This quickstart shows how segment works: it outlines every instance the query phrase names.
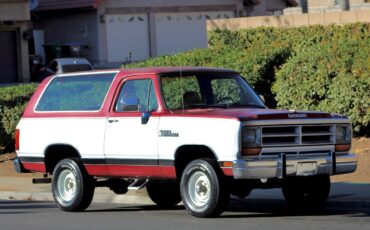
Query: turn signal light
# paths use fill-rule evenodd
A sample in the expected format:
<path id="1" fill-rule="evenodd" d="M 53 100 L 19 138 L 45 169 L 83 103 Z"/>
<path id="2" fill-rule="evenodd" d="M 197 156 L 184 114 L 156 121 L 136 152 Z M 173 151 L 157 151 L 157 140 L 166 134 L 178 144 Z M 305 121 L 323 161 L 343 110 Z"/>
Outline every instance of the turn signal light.
<path id="1" fill-rule="evenodd" d="M 243 148 L 242 151 L 242 155 L 245 156 L 252 156 L 259 155 L 261 151 L 261 147 L 250 147 L 248 148 Z"/>
<path id="2" fill-rule="evenodd" d="M 344 144 L 340 145 L 336 145 L 335 150 L 336 151 L 349 151 L 351 149 L 351 145 L 349 144 Z"/>

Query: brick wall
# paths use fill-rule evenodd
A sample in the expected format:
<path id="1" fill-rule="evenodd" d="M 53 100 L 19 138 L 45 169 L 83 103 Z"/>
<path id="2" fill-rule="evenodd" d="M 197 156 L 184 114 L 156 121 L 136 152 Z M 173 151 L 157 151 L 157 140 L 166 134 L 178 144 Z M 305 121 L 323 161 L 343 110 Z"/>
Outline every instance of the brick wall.
<path id="1" fill-rule="evenodd" d="M 345 24 L 359 22 L 366 22 L 370 23 L 370 9 L 366 10 L 356 10 L 341 12 L 314 13 L 304 14 L 297 14 L 278 16 L 249 17 L 228 19 L 207 20 L 207 30 L 224 29 L 236 30 L 240 29 L 249 28 L 262 27 L 260 26 L 271 27 L 294 27 L 303 26 L 318 25 L 341 24 Z"/>

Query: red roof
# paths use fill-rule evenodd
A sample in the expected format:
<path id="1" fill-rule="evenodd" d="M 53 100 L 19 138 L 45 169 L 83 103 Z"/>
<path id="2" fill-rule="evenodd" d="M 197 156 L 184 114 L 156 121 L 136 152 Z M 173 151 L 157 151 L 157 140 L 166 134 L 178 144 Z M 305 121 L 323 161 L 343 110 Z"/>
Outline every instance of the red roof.
<path id="1" fill-rule="evenodd" d="M 64 9 L 89 8 L 97 8 L 101 2 L 101 0 L 39 0 L 39 4 L 37 8 L 36 7 L 36 11 L 61 10 Z"/>

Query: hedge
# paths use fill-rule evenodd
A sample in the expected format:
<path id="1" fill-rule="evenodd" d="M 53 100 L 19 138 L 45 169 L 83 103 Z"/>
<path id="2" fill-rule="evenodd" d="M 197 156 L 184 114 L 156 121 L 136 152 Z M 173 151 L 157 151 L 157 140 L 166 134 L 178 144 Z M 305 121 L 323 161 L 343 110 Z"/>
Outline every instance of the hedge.
<path id="1" fill-rule="evenodd" d="M 21 116 L 26 105 L 37 86 L 36 84 L 24 84 L 24 85 L 4 87 L 0 87 L 0 147 L 4 148 L 3 152 L 14 151 L 14 131 L 17 124 Z"/>
<path id="2" fill-rule="evenodd" d="M 356 133 L 364 133 L 368 132 L 370 120 L 370 41 L 346 39 L 337 43 L 321 44 L 312 46 L 304 52 L 292 56 L 288 62 L 284 64 L 276 74 L 276 81 L 273 87 L 279 107 L 295 109 L 316 110 L 345 114 L 353 121 L 353 128 Z"/>
<path id="3" fill-rule="evenodd" d="M 350 117 L 354 126 L 355 135 L 361 135 L 370 134 L 369 84 L 370 46 L 370 23 L 357 23 L 356 24 L 342 25 L 319 26 L 291 28 L 259 28 L 234 31 L 226 30 L 209 31 L 209 48 L 191 51 L 169 56 L 158 57 L 142 62 L 128 64 L 122 67 L 163 66 L 214 66 L 234 69 L 240 72 L 259 94 L 264 95 L 267 100 L 267 105 L 272 108 L 281 108 L 325 111 L 344 114 Z"/>

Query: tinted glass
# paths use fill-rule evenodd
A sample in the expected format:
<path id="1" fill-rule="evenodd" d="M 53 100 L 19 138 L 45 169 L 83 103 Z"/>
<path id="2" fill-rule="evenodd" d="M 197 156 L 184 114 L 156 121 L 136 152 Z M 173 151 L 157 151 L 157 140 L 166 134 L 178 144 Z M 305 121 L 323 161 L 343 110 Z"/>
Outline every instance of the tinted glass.
<path id="1" fill-rule="evenodd" d="M 161 86 L 166 108 L 170 110 L 215 107 L 219 108 L 238 107 L 243 107 L 248 108 L 252 107 L 261 108 L 265 108 L 264 104 L 241 76 L 235 75 L 205 74 L 192 74 L 194 75 L 176 76 L 161 76 Z"/>
<path id="2" fill-rule="evenodd" d="M 97 74 L 85 76 L 70 76 L 54 78 L 47 87 L 36 107 L 36 111 L 94 111 L 100 109 L 106 96 L 108 90 L 114 78 L 115 73 L 105 73 L 101 74 Z"/>
<path id="3" fill-rule="evenodd" d="M 125 82 L 120 92 L 118 99 L 116 103 L 115 109 L 117 112 L 140 111 L 144 112 L 145 111 L 153 111 L 157 110 L 157 102 L 151 80 L 149 79 L 142 79 L 138 80 L 130 80 Z"/>

